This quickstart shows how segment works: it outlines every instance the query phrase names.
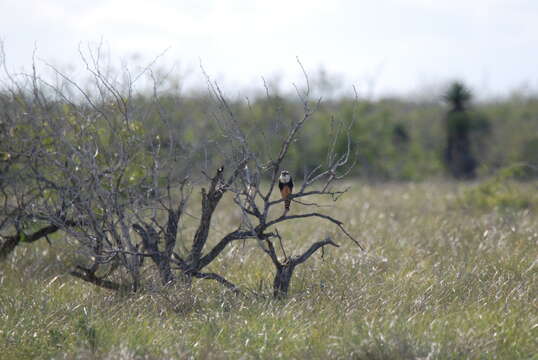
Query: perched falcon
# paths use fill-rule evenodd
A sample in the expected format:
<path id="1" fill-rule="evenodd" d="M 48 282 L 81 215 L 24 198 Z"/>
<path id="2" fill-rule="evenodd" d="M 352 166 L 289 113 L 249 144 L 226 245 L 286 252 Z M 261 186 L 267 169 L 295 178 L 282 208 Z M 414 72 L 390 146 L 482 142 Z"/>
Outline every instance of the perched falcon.
<path id="1" fill-rule="evenodd" d="M 289 195 L 293 194 L 292 193 L 293 187 L 293 182 L 292 178 L 287 170 L 283 170 L 279 178 L 279 187 L 281 194 L 282 198 L 285 199 L 284 206 L 285 204 L 285 211 L 288 211 L 290 208 L 291 199 L 289 199 Z"/>

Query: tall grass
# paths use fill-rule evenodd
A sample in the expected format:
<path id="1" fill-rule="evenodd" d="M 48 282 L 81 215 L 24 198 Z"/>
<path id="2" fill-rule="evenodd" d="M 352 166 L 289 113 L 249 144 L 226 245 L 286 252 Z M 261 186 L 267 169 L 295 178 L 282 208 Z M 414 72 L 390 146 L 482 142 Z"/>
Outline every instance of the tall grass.
<path id="1" fill-rule="evenodd" d="M 271 299 L 273 269 L 270 261 L 254 243 L 236 243 L 212 268 L 241 286 L 247 296 L 238 297 L 209 281 L 196 281 L 191 289 L 163 289 L 147 280 L 145 289 L 137 294 L 115 294 L 78 281 L 66 275 L 71 261 L 67 244 L 56 238 L 50 247 L 46 242 L 20 247 L 0 268 L 0 359 L 56 358 L 108 359 L 207 358 L 344 358 L 369 359 L 538 359 L 538 217 L 535 208 L 491 208 L 463 206 L 461 200 L 470 186 L 450 183 L 366 185 L 355 183 L 350 193 L 326 210 L 345 221 L 351 232 L 369 248 L 363 253 L 327 224 L 316 221 L 300 221 L 280 228 L 289 255 L 307 247 L 309 241 L 321 239 L 329 231 L 343 247 L 328 249 L 297 269 L 288 299 L 280 301 Z M 219 232 L 236 223 L 238 215 L 230 211 L 218 213 L 214 229 Z M 536 192 L 528 184 L 522 189 L 530 200 Z M 291 212 L 301 212 L 300 205 L 293 203 Z"/>

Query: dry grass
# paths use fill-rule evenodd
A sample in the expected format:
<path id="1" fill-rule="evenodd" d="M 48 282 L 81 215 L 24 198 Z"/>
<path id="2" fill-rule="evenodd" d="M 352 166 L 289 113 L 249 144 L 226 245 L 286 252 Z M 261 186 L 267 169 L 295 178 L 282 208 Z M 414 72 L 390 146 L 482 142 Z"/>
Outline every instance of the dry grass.
<path id="1" fill-rule="evenodd" d="M 236 243 L 212 268 L 238 284 L 249 294 L 246 298 L 236 297 L 212 282 L 198 280 L 190 291 L 179 288 L 163 290 L 149 284 L 143 292 L 133 295 L 115 294 L 89 286 L 65 275 L 70 258 L 58 238 L 51 248 L 45 243 L 20 247 L 9 261 L 0 265 L 0 346 L 2 359 L 55 358 L 155 359 L 160 358 L 324 358 L 387 359 L 537 359 L 538 345 L 538 216 L 534 209 L 462 207 L 459 197 L 469 185 L 437 184 L 388 184 L 377 186 L 354 184 L 351 193 L 326 210 L 346 222 L 350 231 L 368 247 L 368 253 L 362 253 L 331 226 L 317 220 L 301 221 L 278 228 L 290 253 L 295 253 L 330 232 L 343 247 L 327 249 L 323 258 L 318 254 L 297 269 L 287 301 L 271 300 L 272 265 L 255 243 Z M 239 216 L 232 211 L 221 211 L 216 218 L 215 233 L 222 233 L 235 224 Z M 529 198 L 535 197 L 535 187 L 524 188 Z M 299 204 L 292 204 L 292 213 L 301 211 Z M 194 227 L 187 223 L 186 235 Z"/>

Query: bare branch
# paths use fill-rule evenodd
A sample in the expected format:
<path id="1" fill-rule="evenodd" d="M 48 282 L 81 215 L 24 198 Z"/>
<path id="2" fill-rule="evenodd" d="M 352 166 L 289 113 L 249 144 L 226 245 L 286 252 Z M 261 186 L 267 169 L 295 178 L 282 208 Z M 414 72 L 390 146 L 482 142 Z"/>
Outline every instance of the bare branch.
<path id="1" fill-rule="evenodd" d="M 74 270 L 70 272 L 70 275 L 91 283 L 100 287 L 111 290 L 116 290 L 116 291 L 120 289 L 120 284 L 95 276 L 95 274 L 82 267 L 78 266 L 77 269 L 82 271 L 82 272 Z"/>
<path id="2" fill-rule="evenodd" d="M 242 293 L 241 292 L 238 287 L 234 284 L 227 280 L 223 277 L 217 274 L 213 273 L 208 273 L 196 272 L 192 274 L 194 277 L 202 279 L 209 279 L 214 280 L 220 283 L 233 292 L 238 295 Z"/>
<path id="3" fill-rule="evenodd" d="M 278 269 L 282 268 L 282 264 L 278 259 L 275 249 L 271 241 L 269 240 L 267 240 L 268 249 L 264 249 L 264 250 L 270 257 L 273 263 L 277 269 Z"/>
<path id="4" fill-rule="evenodd" d="M 50 224 L 28 235 L 25 234 L 21 231 L 16 234 L 11 236 L 5 237 L 3 242 L 0 245 L 0 260 L 6 259 L 8 255 L 12 252 L 21 241 L 21 240 L 27 243 L 31 243 L 46 237 L 60 230 L 59 226 L 55 224 Z M 66 221 L 63 223 L 67 226 L 73 226 L 76 224 L 71 221 Z"/>
<path id="5" fill-rule="evenodd" d="M 279 241 L 280 247 L 284 256 L 285 263 L 287 260 L 288 262 L 288 257 L 286 253 L 285 249 L 282 242 L 282 238 L 279 233 L 277 228 L 276 230 L 275 228 L 276 237 L 277 237 Z"/>
<path id="6" fill-rule="evenodd" d="M 311 245 L 311 247 L 298 257 L 292 257 L 290 261 L 293 263 L 293 266 L 296 266 L 304 262 L 320 248 L 321 248 L 327 245 L 331 245 L 335 247 L 339 247 L 339 245 L 334 242 L 333 242 L 331 238 L 328 237 L 322 241 L 319 241 Z"/>
<path id="7" fill-rule="evenodd" d="M 200 259 L 197 266 L 197 271 L 202 269 L 213 261 L 226 247 L 230 243 L 235 240 L 251 238 L 255 237 L 251 231 L 242 231 L 238 229 L 230 233 L 225 236 L 204 256 Z"/>

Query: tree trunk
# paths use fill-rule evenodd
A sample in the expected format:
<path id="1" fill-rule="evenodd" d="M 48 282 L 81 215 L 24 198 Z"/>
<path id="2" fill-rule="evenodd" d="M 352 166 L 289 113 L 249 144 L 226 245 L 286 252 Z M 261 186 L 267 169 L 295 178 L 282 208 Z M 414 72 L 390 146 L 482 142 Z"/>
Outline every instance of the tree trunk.
<path id="1" fill-rule="evenodd" d="M 291 263 L 287 263 L 277 268 L 274 280 L 273 288 L 274 290 L 273 294 L 274 298 L 281 299 L 286 297 L 289 288 L 295 265 Z"/>
<path id="2" fill-rule="evenodd" d="M 133 224 L 133 229 L 139 234 L 142 239 L 144 249 L 149 252 L 149 255 L 152 260 L 157 266 L 161 279 L 163 285 L 167 285 L 174 281 L 174 277 L 170 265 L 170 260 L 173 244 L 173 242 L 171 247 L 167 240 L 167 251 L 163 252 L 159 251 L 158 244 L 160 239 L 159 235 L 155 229 L 148 225 L 145 225 L 145 228 L 138 224 Z"/>
<path id="3" fill-rule="evenodd" d="M 331 245 L 337 247 L 339 246 L 331 240 L 329 236 L 325 240 L 316 242 L 300 256 L 293 256 L 287 259 L 283 264 L 279 262 L 272 242 L 268 241 L 267 242 L 269 248 L 267 252 L 270 256 L 276 268 L 276 272 L 273 287 L 273 297 L 280 299 L 286 297 L 294 270 L 296 266 L 301 264 L 313 255 L 318 249 L 322 248 L 326 245 Z"/>
<path id="4" fill-rule="evenodd" d="M 173 283 L 174 281 L 174 277 L 171 270 L 170 263 L 170 259 L 165 257 L 166 256 L 160 256 L 160 260 L 158 264 L 159 271 L 161 278 L 162 284 L 164 285 L 168 285 Z"/>

